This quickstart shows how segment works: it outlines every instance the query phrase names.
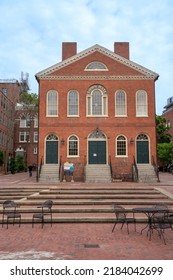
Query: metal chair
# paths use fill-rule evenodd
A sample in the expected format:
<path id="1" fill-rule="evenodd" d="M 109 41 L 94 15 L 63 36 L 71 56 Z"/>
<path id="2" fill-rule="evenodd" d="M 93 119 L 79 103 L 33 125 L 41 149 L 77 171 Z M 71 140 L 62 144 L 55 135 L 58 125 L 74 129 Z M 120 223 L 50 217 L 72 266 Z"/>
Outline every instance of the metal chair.
<path id="1" fill-rule="evenodd" d="M 136 220 L 133 216 L 133 218 L 129 218 L 127 217 L 128 211 L 123 208 L 122 206 L 114 204 L 113 207 L 116 218 L 115 223 L 112 229 L 112 233 L 113 232 L 117 223 L 121 223 L 122 224 L 121 229 L 122 229 L 125 223 L 127 226 L 127 231 L 129 235 L 129 229 L 128 224 L 130 223 L 134 223 L 135 229 L 136 232 Z"/>
<path id="2" fill-rule="evenodd" d="M 35 219 L 39 219 L 41 221 L 42 227 L 43 228 L 45 222 L 45 218 L 46 216 L 50 216 L 51 228 L 52 226 L 52 211 L 53 201 L 49 200 L 47 200 L 39 206 L 36 208 L 41 208 L 41 212 L 39 213 L 35 213 L 33 214 L 32 223 L 32 228 L 34 225 L 34 221 Z"/>
<path id="3" fill-rule="evenodd" d="M 166 241 L 164 235 L 166 229 L 170 229 L 173 230 L 173 217 L 171 216 L 169 216 L 169 212 L 167 209 L 166 213 L 163 209 L 163 213 L 157 213 L 153 215 L 151 222 L 151 228 L 150 233 L 149 240 L 151 240 L 151 232 L 152 234 L 154 229 L 155 230 L 158 232 L 160 238 L 163 238 L 164 243 L 166 246 Z"/>
<path id="4" fill-rule="evenodd" d="M 5 216 L 6 218 L 7 229 L 8 229 L 8 225 L 11 218 L 13 222 L 13 226 L 17 218 L 19 221 L 19 228 L 21 224 L 21 215 L 17 210 L 18 204 L 11 200 L 6 200 L 6 202 L 5 200 L 3 204 L 2 223 L 2 228 L 5 222 Z"/>

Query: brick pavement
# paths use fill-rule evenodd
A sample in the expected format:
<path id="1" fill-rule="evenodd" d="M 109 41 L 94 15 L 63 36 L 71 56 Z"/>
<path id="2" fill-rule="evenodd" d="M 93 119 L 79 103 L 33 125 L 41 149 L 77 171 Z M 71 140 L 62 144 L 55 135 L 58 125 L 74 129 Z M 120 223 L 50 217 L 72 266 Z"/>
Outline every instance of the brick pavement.
<path id="1" fill-rule="evenodd" d="M 121 231 L 119 225 L 116 226 L 114 233 L 111 232 L 113 224 L 87 224 L 83 223 L 75 224 L 60 224 L 46 225 L 42 229 L 40 224 L 35 224 L 34 229 L 30 224 L 22 225 L 20 229 L 17 225 L 9 225 L 9 229 L 6 229 L 6 227 L 0 228 L 0 259 L 11 259 L 15 260 L 24 259 L 54 259 L 75 260 L 79 259 L 84 260 L 132 260 L 136 259 L 141 260 L 155 259 L 168 260 L 173 260 L 173 232 L 169 231 L 165 234 L 167 245 L 165 245 L 156 232 L 152 236 L 152 240 L 148 241 L 145 231 L 141 236 L 140 229 L 145 225 L 137 224 L 137 232 L 134 231 L 133 225 L 130 225 L 130 233 L 128 236 L 125 226 Z M 0 187 L 11 186 L 20 184 L 33 186 L 31 185 L 36 185 L 34 175 L 32 178 L 28 178 L 28 174 L 25 173 L 21 174 L 0 176 Z M 173 176 L 165 173 L 166 174 L 161 174 L 161 183 L 156 185 L 173 194 Z M 129 185 L 132 183 L 118 183 L 121 184 Z"/>

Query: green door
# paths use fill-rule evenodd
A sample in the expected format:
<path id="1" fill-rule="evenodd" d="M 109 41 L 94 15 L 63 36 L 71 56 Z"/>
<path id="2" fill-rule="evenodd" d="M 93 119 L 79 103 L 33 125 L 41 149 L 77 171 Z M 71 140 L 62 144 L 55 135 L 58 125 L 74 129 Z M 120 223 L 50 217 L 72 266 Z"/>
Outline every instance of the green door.
<path id="1" fill-rule="evenodd" d="M 90 141 L 88 142 L 89 148 L 89 164 L 106 164 L 106 141 Z"/>
<path id="2" fill-rule="evenodd" d="M 137 163 L 138 163 L 141 164 L 139 163 L 145 164 L 149 163 L 149 142 L 147 141 L 137 141 Z"/>
<path id="3" fill-rule="evenodd" d="M 46 164 L 57 164 L 58 162 L 58 141 L 46 141 Z"/>

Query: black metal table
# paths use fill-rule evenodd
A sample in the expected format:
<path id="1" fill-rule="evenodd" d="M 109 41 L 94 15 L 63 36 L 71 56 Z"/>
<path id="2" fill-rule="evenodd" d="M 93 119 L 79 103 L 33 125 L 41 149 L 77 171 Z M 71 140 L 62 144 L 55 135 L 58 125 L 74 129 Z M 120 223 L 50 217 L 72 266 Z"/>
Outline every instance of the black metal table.
<path id="1" fill-rule="evenodd" d="M 143 231 L 148 228 L 147 233 L 147 237 L 149 232 L 151 237 L 152 225 L 152 217 L 157 213 L 163 213 L 163 214 L 168 212 L 168 209 L 167 208 L 153 207 L 137 207 L 132 209 L 133 213 L 142 213 L 146 215 L 147 217 L 147 224 L 141 231 L 141 235 Z"/>

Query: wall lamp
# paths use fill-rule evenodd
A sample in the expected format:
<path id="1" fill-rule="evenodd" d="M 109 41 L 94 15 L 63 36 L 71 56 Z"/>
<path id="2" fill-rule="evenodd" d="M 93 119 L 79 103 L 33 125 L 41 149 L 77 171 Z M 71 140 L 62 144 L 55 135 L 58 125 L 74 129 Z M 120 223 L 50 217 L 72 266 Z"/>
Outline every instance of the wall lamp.
<path id="1" fill-rule="evenodd" d="M 63 137 L 61 140 L 61 144 L 64 145 L 65 143 L 65 141 Z"/>
<path id="2" fill-rule="evenodd" d="M 134 139 L 132 137 L 130 140 L 130 144 L 133 144 L 134 143 Z"/>

